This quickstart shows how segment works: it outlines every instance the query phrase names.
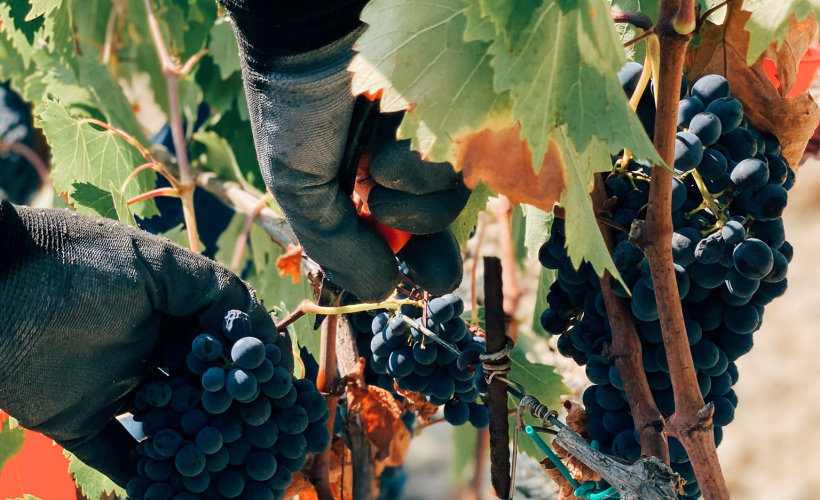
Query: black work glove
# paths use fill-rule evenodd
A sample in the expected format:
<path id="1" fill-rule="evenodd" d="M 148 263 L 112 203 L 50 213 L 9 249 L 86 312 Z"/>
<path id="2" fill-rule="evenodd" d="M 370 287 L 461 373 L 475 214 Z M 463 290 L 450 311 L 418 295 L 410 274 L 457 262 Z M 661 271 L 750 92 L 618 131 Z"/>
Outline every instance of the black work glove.
<path id="1" fill-rule="evenodd" d="M 249 312 L 255 336 L 277 342 L 284 356 L 292 356 L 289 337 L 277 334 L 273 320 L 255 298 L 251 289 L 230 271 L 163 238 L 108 220 L 84 216 L 65 210 L 45 210 L 20 207 L 4 202 L 0 206 L 0 405 L 24 427 L 43 433 L 122 486 L 137 473 L 129 454 L 136 442 L 114 417 L 131 409 L 129 403 L 138 384 L 154 370 L 159 342 L 173 335 L 185 335 L 189 330 L 180 328 L 180 323 L 210 331 L 220 331 L 224 314 L 233 308 Z"/>
<path id="2" fill-rule="evenodd" d="M 355 207 L 339 176 L 355 100 L 351 93 L 351 77 L 346 68 L 354 54 L 353 45 L 363 29 L 358 19 L 365 0 L 313 1 L 221 0 L 232 17 L 240 48 L 245 88 L 259 161 L 264 178 L 307 254 L 319 263 L 333 282 L 364 300 L 382 299 L 394 290 L 400 276 L 393 252 L 377 232 L 357 216 Z M 418 154 L 409 150 L 409 141 L 395 141 L 396 116 L 385 116 L 371 140 L 371 175 L 379 185 L 371 191 L 368 203 L 375 218 L 386 225 L 415 234 L 398 256 L 407 264 L 409 278 L 433 294 L 443 294 L 453 290 L 461 282 L 462 266 L 459 246 L 448 228 L 465 206 L 470 193 L 450 164 L 424 163 Z"/>

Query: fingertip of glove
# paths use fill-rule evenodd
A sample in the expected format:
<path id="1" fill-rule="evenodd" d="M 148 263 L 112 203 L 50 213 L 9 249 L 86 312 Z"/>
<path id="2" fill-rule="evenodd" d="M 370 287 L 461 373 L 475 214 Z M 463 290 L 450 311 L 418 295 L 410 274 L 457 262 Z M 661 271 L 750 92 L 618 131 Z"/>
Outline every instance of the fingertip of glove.
<path id="1" fill-rule="evenodd" d="M 457 218 L 465 206 L 470 196 L 471 191 L 463 184 L 449 189 L 422 195 L 417 195 L 380 186 L 374 187 L 370 192 L 368 199 L 368 205 L 373 216 L 381 223 L 394 228 L 414 234 L 430 234 L 442 231 L 449 227 Z"/>
<path id="2" fill-rule="evenodd" d="M 451 292 L 459 286 L 463 277 L 463 263 L 459 246 L 450 229 L 429 235 L 417 235 L 412 237 L 399 255 L 407 265 L 410 279 L 427 291 L 435 295 L 443 295 Z"/>

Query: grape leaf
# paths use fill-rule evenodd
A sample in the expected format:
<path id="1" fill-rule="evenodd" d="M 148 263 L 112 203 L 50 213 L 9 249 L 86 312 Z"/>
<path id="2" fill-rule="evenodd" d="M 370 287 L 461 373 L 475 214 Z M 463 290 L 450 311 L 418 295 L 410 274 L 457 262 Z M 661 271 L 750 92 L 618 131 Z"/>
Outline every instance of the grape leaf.
<path id="1" fill-rule="evenodd" d="M 45 110 L 41 116 L 41 123 L 47 139 L 51 145 L 53 162 L 52 177 L 55 189 L 60 193 L 67 193 L 73 203 L 74 183 L 91 183 L 104 190 L 110 190 L 110 185 L 121 186 L 133 169 L 145 161 L 136 148 L 126 143 L 112 132 L 98 130 L 89 124 L 82 124 L 70 116 L 62 105 L 55 101 L 48 101 Z M 127 186 L 125 197 L 130 198 L 154 188 L 155 175 L 150 171 L 141 173 Z M 134 214 L 142 218 L 149 218 L 157 214 L 156 205 L 151 199 L 134 205 Z M 129 220 L 121 211 L 115 195 L 115 204 L 121 216 Z"/>
<path id="2" fill-rule="evenodd" d="M 474 187 L 466 205 L 456 220 L 451 224 L 450 228 L 461 247 L 465 246 L 477 224 L 478 214 L 486 208 L 488 198 L 495 194 L 485 184 L 481 183 Z"/>
<path id="3" fill-rule="evenodd" d="M 490 44 L 483 41 L 464 42 L 463 35 L 467 21 L 465 13 L 468 7 L 462 0 L 443 0 L 432 4 L 424 0 L 374 0 L 365 7 L 361 19 L 371 26 L 357 42 L 358 54 L 351 63 L 354 93 L 383 91 L 381 106 L 382 111 L 401 111 L 413 107 L 406 115 L 399 129 L 399 136 L 412 139 L 412 147 L 433 161 L 453 161 L 452 147 L 465 132 L 482 128 L 492 115 L 509 106 L 506 96 L 499 96 L 493 89 L 493 73 L 488 52 Z"/>
<path id="4" fill-rule="evenodd" d="M 9 418 L 2 422 L 0 429 L 0 472 L 2 471 L 7 461 L 16 455 L 22 450 L 25 438 L 26 430 L 19 427 L 12 429 Z"/>
<path id="5" fill-rule="evenodd" d="M 746 55 L 746 61 L 751 67 L 772 41 L 777 41 L 779 47 L 785 39 L 788 31 L 790 17 L 794 15 L 797 21 L 805 20 L 810 14 L 814 15 L 815 19 L 820 20 L 820 3 L 812 0 L 744 0 L 743 9 L 752 13 L 745 26 L 750 35 L 748 51 Z"/>
<path id="6" fill-rule="evenodd" d="M 105 475 L 82 462 L 81 460 L 66 450 L 62 454 L 69 459 L 70 463 L 68 469 L 69 474 L 73 476 L 76 483 L 86 497 L 92 499 L 99 499 L 105 494 L 114 494 L 120 497 L 126 497 L 126 490 L 118 486 Z"/>
<path id="7" fill-rule="evenodd" d="M 220 18 L 216 22 L 210 32 L 209 50 L 212 57 L 219 70 L 220 76 L 224 80 L 231 76 L 235 72 L 240 71 L 240 65 L 239 50 L 232 24 L 225 18 Z"/>
<path id="8" fill-rule="evenodd" d="M 55 13 L 47 17 L 46 24 L 46 32 L 51 34 L 49 44 L 51 52 L 57 56 L 58 61 L 68 64 L 71 69 L 76 73 L 79 71 L 73 27 L 73 17 L 71 8 L 68 1 L 56 0 L 58 7 Z"/>
<path id="9" fill-rule="evenodd" d="M 32 495 L 26 494 L 24 494 L 22 498 L 19 497 L 14 500 L 40 500 L 40 499 Z"/>
<path id="10" fill-rule="evenodd" d="M 136 118 L 132 107 L 126 98 L 122 90 L 108 67 L 93 57 L 84 56 L 79 59 L 80 67 L 80 75 L 79 82 L 80 86 L 87 88 L 94 98 L 98 107 L 104 114 L 109 125 L 122 129 L 134 137 L 143 145 L 148 145 L 149 141 Z"/>
<path id="11" fill-rule="evenodd" d="M 569 389 L 563 384 L 561 376 L 555 372 L 554 367 L 537 363 L 530 362 L 526 356 L 526 350 L 517 345 L 510 353 L 511 368 L 508 378 L 524 387 L 529 395 L 533 396 L 550 409 L 557 409 L 561 402 L 561 396 L 569 393 Z M 519 451 L 539 460 L 543 459 L 543 453 L 537 447 L 532 440 L 524 438 L 519 435 Z M 515 409 L 519 401 L 510 394 L 508 398 L 508 406 Z M 510 433 L 515 429 L 514 416 L 510 416 Z"/>
<path id="12" fill-rule="evenodd" d="M 73 197 L 75 208 L 78 212 L 90 215 L 94 215 L 118 220 L 117 210 L 116 210 L 113 197 L 110 191 L 100 189 L 98 186 L 90 183 L 73 183 Z"/>
<path id="13" fill-rule="evenodd" d="M 452 439 L 453 449 L 453 471 L 457 484 L 462 485 L 466 483 L 465 478 L 465 472 L 470 465 L 475 463 L 475 455 L 478 442 L 478 431 L 470 425 L 453 426 L 453 435 Z"/>
<path id="14" fill-rule="evenodd" d="M 533 164 L 538 172 L 556 128 L 566 123 L 569 137 L 579 150 L 584 150 L 593 139 L 603 142 L 613 155 L 625 147 L 637 156 L 658 164 L 662 163 L 636 114 L 632 112 L 615 75 L 625 62 L 625 56 L 609 16 L 609 5 L 602 0 L 585 0 L 567 10 L 556 0 L 547 0 L 535 13 L 516 43 L 510 49 L 499 43 L 492 44 L 495 89 L 499 92 L 510 90 L 514 102 L 512 119 L 521 122 L 521 133 L 531 147 Z"/>
<path id="15" fill-rule="evenodd" d="M 191 159 L 199 161 L 204 169 L 216 173 L 221 179 L 233 181 L 241 184 L 244 189 L 252 191 L 257 190 L 246 181 L 234 155 L 230 143 L 212 131 L 194 133 L 193 138 Z"/>
<path id="16" fill-rule="evenodd" d="M 653 22 L 657 21 L 659 10 L 659 0 L 611 0 L 611 6 L 613 11 L 627 12 L 640 12 L 647 15 Z M 625 42 L 632 39 L 643 31 L 638 29 L 633 25 L 629 23 L 616 23 L 615 26 L 616 31 L 621 41 Z M 639 42 L 626 48 L 627 57 L 642 64 L 644 63 L 646 51 L 646 42 Z"/>
<path id="17" fill-rule="evenodd" d="M 621 282 L 621 277 L 616 268 L 598 227 L 590 195 L 594 182 L 593 173 L 609 171 L 611 167 L 611 160 L 605 146 L 596 139 L 592 140 L 585 151 L 579 153 L 570 141 L 566 128 L 562 127 L 556 137 L 560 146 L 569 179 L 566 192 L 561 196 L 561 204 L 565 209 L 565 223 L 568 254 L 575 268 L 579 267 L 585 259 L 591 264 L 599 276 L 603 275 L 605 269 Z"/>
<path id="18" fill-rule="evenodd" d="M 36 44 L 37 33 L 40 32 L 45 22 L 43 17 L 37 18 L 28 22 L 24 21 L 24 17 L 28 11 L 28 3 L 22 0 L 4 0 L 0 5 L 0 31 L 4 32 L 13 46 L 21 57 L 24 67 L 28 67 L 34 54 L 39 50 Z"/>
<path id="19" fill-rule="evenodd" d="M 63 2 L 62 0 L 30 0 L 31 10 L 24 20 L 29 21 L 35 18 L 48 13 L 56 8 L 60 7 Z"/>
<path id="20" fill-rule="evenodd" d="M 534 12 L 543 2 L 539 0 L 466 0 L 471 3 L 477 3 L 480 8 L 481 16 L 488 19 L 492 22 L 499 39 L 508 47 L 512 46 L 526 26 Z"/>
<path id="21" fill-rule="evenodd" d="M 129 206 L 125 197 L 120 192 L 119 188 L 115 186 L 113 182 L 109 182 L 109 191 L 112 197 L 117 215 L 118 220 L 123 223 L 137 228 L 137 224 L 134 215 Z"/>
<path id="22" fill-rule="evenodd" d="M 527 255 L 531 258 L 537 258 L 538 251 L 543 243 L 548 239 L 551 226 L 554 217 L 551 212 L 546 212 L 530 205 L 525 204 L 521 205 L 523 214 L 525 219 L 525 246 L 528 252 Z"/>
<path id="23" fill-rule="evenodd" d="M 541 268 L 536 295 L 536 299 L 531 326 L 533 331 L 540 336 L 547 339 L 553 335 L 546 331 L 541 324 L 541 315 L 549 306 L 546 298 L 552 284 L 555 281 L 557 272 L 551 269 Z"/>
<path id="24" fill-rule="evenodd" d="M 23 80 L 29 73 L 28 65 L 24 60 L 22 56 L 13 43 L 8 32 L 0 29 L 0 80 L 9 81 L 12 87 L 21 94 L 21 85 Z M 2 23 L 2 13 L 3 7 L 0 5 L 0 23 Z"/>

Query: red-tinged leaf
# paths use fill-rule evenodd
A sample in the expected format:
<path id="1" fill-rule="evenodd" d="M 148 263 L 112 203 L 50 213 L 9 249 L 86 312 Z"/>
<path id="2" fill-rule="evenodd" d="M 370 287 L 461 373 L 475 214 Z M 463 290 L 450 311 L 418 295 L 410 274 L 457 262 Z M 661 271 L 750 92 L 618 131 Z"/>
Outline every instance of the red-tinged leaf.
<path id="1" fill-rule="evenodd" d="M 457 165 L 464 173 L 465 183 L 471 188 L 482 182 L 491 188 L 493 192 L 502 193 L 508 197 L 513 204 L 525 203 L 539 208 L 550 213 L 565 188 L 565 170 L 557 144 L 551 141 L 540 170 L 536 175 L 531 161 L 532 155 L 528 143 L 520 138 L 520 126 L 516 125 L 498 130 L 486 129 L 472 134 L 458 144 Z"/>
<path id="2" fill-rule="evenodd" d="M 276 265 L 277 270 L 280 277 L 284 277 L 290 275 L 294 284 L 299 283 L 301 275 L 302 247 L 300 246 L 289 245 L 285 253 L 284 253 L 277 258 Z"/>
<path id="3" fill-rule="evenodd" d="M 820 109 L 807 92 L 788 98 L 784 97 L 793 86 L 799 62 L 811 42 L 817 27 L 817 21 L 811 16 L 799 22 L 792 17 L 785 39 L 779 51 L 775 43 L 769 46 L 752 66 L 748 66 L 746 57 L 749 49 L 750 35 L 744 28 L 750 16 L 749 12 L 741 10 L 739 1 L 730 5 L 725 24 L 719 26 L 708 23 L 700 45 L 692 50 L 687 61 L 689 82 L 694 82 L 704 74 L 721 74 L 730 81 L 733 95 L 744 105 L 744 112 L 755 129 L 773 133 L 780 141 L 783 155 L 795 169 L 820 120 Z M 776 89 L 764 70 L 764 59 L 770 59 L 775 65 L 781 84 L 780 92 Z"/>

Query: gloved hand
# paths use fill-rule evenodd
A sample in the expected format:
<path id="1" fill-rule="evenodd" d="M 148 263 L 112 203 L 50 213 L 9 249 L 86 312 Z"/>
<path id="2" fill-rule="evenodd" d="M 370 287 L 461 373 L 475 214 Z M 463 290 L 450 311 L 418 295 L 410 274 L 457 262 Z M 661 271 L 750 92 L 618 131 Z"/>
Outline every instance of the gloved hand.
<path id="1" fill-rule="evenodd" d="M 0 209 L 0 407 L 18 420 L 23 427 L 44 433 L 122 486 L 137 473 L 128 453 L 137 443 L 114 418 L 128 410 L 136 386 L 154 369 L 158 343 L 169 336 L 186 334 L 179 323 L 219 332 L 225 313 L 234 308 L 250 313 L 254 334 L 268 341 L 276 340 L 284 356 L 292 353 L 288 336 L 277 334 L 273 320 L 255 298 L 250 288 L 232 273 L 211 260 L 188 251 L 163 238 L 105 219 L 88 217 L 64 210 L 44 210 L 19 207 L 3 202 Z"/>
<path id="2" fill-rule="evenodd" d="M 351 93 L 351 78 L 346 68 L 354 54 L 352 46 L 363 30 L 359 18 L 365 0 L 317 0 L 313 1 L 221 0 L 232 17 L 240 49 L 245 88 L 260 165 L 265 180 L 307 254 L 319 263 L 331 281 L 366 301 L 384 298 L 393 291 L 400 278 L 395 257 L 383 238 L 359 216 L 339 174 L 355 100 Z M 375 218 L 384 224 L 415 234 L 398 256 L 408 265 L 410 278 L 431 293 L 442 294 L 453 290 L 461 282 L 462 268 L 460 249 L 448 228 L 465 206 L 470 193 L 450 164 L 424 163 L 418 154 L 409 150 L 409 141 L 396 141 L 395 132 L 400 116 L 383 116 L 369 144 L 372 177 L 379 185 L 371 191 L 368 203 Z"/>

